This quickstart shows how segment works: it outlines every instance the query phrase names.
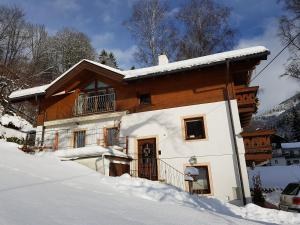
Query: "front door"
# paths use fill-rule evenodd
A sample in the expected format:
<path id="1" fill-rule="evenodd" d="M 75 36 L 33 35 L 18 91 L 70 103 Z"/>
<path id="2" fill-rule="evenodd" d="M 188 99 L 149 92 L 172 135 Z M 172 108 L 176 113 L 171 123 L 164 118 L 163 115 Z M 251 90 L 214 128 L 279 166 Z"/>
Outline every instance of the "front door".
<path id="1" fill-rule="evenodd" d="M 148 139 L 144 139 L 138 140 L 138 176 L 142 178 L 145 178 L 151 180 L 158 180 L 157 166 L 156 149 L 156 140 L 155 138 L 152 138 Z"/>

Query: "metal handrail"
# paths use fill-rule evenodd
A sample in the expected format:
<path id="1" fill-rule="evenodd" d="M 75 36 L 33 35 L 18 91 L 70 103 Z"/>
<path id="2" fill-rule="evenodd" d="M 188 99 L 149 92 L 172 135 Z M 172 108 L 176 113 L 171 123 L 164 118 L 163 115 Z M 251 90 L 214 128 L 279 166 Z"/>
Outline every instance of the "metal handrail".
<path id="1" fill-rule="evenodd" d="M 167 184 L 172 185 L 182 190 L 185 190 L 185 175 L 169 164 L 164 161 L 158 158 L 160 175 L 160 180 L 164 181 Z"/>
<path id="2" fill-rule="evenodd" d="M 156 178 L 162 182 L 176 187 L 182 190 L 185 190 L 185 175 L 169 164 L 162 160 L 158 158 L 147 158 L 148 162 L 152 162 L 152 165 L 147 167 L 150 170 L 146 171 L 146 175 L 150 177 L 146 177 L 137 170 L 140 169 L 138 164 L 138 160 L 144 160 L 139 158 L 140 159 L 133 159 L 130 166 L 131 170 L 130 172 L 131 176 L 136 177 L 142 176 L 142 177 L 150 179 L 152 178 Z"/>
<path id="3" fill-rule="evenodd" d="M 104 94 L 92 96 L 79 95 L 75 102 L 73 109 L 73 113 L 75 116 L 82 115 L 98 113 L 109 112 L 115 111 L 115 93 L 110 93 L 108 94 Z"/>

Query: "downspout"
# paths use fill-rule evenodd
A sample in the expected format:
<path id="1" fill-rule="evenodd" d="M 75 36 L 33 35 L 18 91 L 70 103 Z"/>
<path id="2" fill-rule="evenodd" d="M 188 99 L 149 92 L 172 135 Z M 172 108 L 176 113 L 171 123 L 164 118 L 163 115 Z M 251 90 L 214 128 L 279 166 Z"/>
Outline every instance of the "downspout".
<path id="1" fill-rule="evenodd" d="M 46 109 L 43 114 L 43 118 L 42 133 L 41 142 L 41 146 L 42 148 L 44 144 L 44 140 L 45 136 L 44 138 L 45 134 L 45 127 L 44 125 L 46 117 Z M 37 102 L 38 100 L 38 107 L 39 113 L 41 109 L 40 108 L 40 99 L 37 98 L 37 95 L 36 98 Z"/>
<path id="2" fill-rule="evenodd" d="M 226 89 L 225 94 L 226 92 L 226 98 L 229 110 L 230 125 L 231 127 L 234 145 L 234 148 L 237 162 L 238 172 L 241 188 L 242 196 L 242 200 L 244 205 L 246 205 L 246 199 L 245 194 L 244 185 L 241 168 L 240 160 L 237 142 L 236 138 L 235 129 L 233 118 L 233 114 L 231 105 L 229 91 L 228 92 L 229 85 L 230 75 L 229 71 L 230 61 L 229 59 L 226 59 Z"/>

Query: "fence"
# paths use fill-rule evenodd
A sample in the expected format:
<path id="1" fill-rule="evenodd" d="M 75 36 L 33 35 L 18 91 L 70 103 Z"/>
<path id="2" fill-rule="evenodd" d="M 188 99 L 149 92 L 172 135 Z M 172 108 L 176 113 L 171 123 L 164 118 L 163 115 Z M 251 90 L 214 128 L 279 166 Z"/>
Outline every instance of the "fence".
<path id="1" fill-rule="evenodd" d="M 128 137 L 119 137 L 118 132 L 109 132 L 107 136 L 104 129 L 96 128 L 94 129 L 81 129 L 75 130 L 71 129 L 47 130 L 43 132 L 41 131 L 35 133 L 35 138 L 32 133 L 30 139 L 35 139 L 35 142 L 32 141 L 27 145 L 35 147 L 41 147 L 44 149 L 54 150 L 74 148 L 93 146 L 97 145 L 104 146 L 118 145 L 127 151 L 128 145 Z"/>

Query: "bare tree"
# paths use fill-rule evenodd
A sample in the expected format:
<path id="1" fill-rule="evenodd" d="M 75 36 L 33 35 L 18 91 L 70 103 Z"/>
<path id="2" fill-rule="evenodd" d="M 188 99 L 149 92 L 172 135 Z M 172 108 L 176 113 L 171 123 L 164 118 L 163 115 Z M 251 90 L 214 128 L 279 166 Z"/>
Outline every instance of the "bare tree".
<path id="1" fill-rule="evenodd" d="M 138 48 L 135 56 L 138 62 L 145 65 L 156 65 L 157 61 L 158 55 L 163 53 L 168 55 L 171 59 L 174 51 L 171 51 L 172 41 L 175 35 L 175 30 L 174 28 L 168 19 L 168 6 L 166 1 L 160 0 L 141 0 L 134 3 L 131 17 L 123 23 L 128 29 L 136 40 Z"/>
<path id="2" fill-rule="evenodd" d="M 279 34 L 283 43 L 283 44 L 287 45 L 286 44 L 290 43 L 289 48 L 292 55 L 290 58 L 286 67 L 286 72 L 282 75 L 286 75 L 300 80 L 300 1 L 296 0 L 281 0 L 284 4 L 287 14 L 281 17 L 279 23 Z"/>
<path id="3" fill-rule="evenodd" d="M 178 44 L 179 48 L 177 58 L 180 59 L 192 58 L 210 54 L 230 49 L 234 46 L 234 38 L 235 30 L 229 25 L 230 9 L 220 5 L 213 0 L 189 0 L 179 11 L 177 15 L 178 20 L 183 23 L 184 33 L 180 39 Z"/>
<path id="4" fill-rule="evenodd" d="M 27 25 L 25 19 L 24 13 L 22 9 L 16 6 L 10 7 L 4 6 L 0 6 L 0 45 L 1 53 L 0 60 L 1 64 L 9 67 L 13 67 L 13 66 L 17 67 L 17 62 L 23 58 L 24 49 L 26 48 L 26 44 L 28 39 Z"/>
<path id="5" fill-rule="evenodd" d="M 85 34 L 74 29 L 69 28 L 65 28 L 55 34 L 50 43 L 51 48 L 50 50 L 52 57 L 53 61 L 58 69 L 58 71 L 62 72 L 68 69 L 72 66 L 78 62 L 83 59 L 95 59 L 95 52 L 91 44 L 90 40 Z"/>

